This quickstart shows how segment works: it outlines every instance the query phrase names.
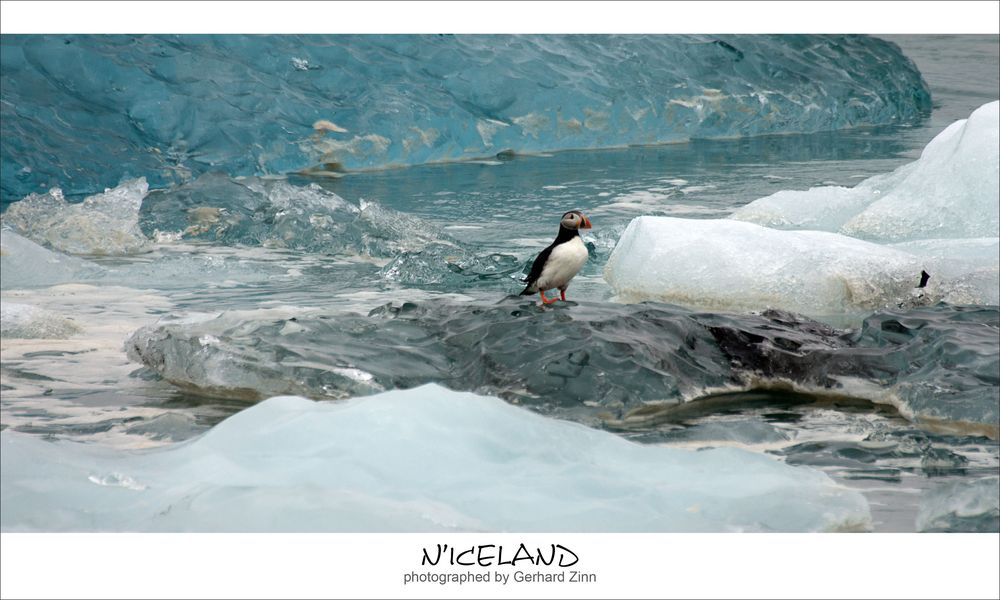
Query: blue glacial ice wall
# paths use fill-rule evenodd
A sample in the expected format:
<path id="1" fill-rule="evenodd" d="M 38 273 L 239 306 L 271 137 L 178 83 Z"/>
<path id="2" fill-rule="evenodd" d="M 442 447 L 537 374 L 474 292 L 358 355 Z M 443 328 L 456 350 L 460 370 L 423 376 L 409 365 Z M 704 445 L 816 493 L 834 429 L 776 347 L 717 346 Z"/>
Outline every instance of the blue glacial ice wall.
<path id="1" fill-rule="evenodd" d="M 415 36 L 142 36 L 13 36 L 1 37 L 2 45 L 2 198 L 5 203 L 59 185 L 68 196 L 97 193 L 127 177 L 146 177 L 154 189 L 214 170 L 233 175 L 273 174 L 307 169 L 370 168 L 487 156 L 507 150 L 530 152 L 672 142 L 689 139 L 827 130 L 862 125 L 912 122 L 930 109 L 930 93 L 913 63 L 892 43 L 865 36 Z"/>

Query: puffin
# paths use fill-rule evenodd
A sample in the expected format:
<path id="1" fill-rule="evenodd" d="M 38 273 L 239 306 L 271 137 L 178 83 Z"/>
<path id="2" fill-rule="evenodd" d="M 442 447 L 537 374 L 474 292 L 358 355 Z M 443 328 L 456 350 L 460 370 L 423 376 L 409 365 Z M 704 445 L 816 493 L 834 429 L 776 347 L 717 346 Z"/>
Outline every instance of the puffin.
<path id="1" fill-rule="evenodd" d="M 560 289 L 560 299 L 566 302 L 566 290 L 571 280 L 581 269 L 589 257 L 589 253 L 580 236 L 579 229 L 591 229 L 591 221 L 579 211 L 573 210 L 562 215 L 558 234 L 554 241 L 539 254 L 533 263 L 529 275 L 525 281 L 527 285 L 520 295 L 539 293 L 543 304 L 547 305 L 556 302 L 555 298 L 550 300 L 546 298 L 545 292 L 550 289 Z"/>

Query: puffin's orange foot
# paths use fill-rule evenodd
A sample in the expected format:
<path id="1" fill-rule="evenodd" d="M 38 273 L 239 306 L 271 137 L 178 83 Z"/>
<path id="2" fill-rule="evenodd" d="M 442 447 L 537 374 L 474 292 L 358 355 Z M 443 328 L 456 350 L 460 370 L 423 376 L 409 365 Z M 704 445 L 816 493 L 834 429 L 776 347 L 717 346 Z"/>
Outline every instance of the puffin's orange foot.
<path id="1" fill-rule="evenodd" d="M 561 299 L 562 301 L 566 301 L 566 299 L 565 290 L 560 290 Z"/>
<path id="2" fill-rule="evenodd" d="M 540 290 L 539 294 L 540 294 L 543 304 L 546 305 L 554 303 L 557 301 L 556 299 L 548 300 L 545 295 L 545 291 L 544 290 Z"/>

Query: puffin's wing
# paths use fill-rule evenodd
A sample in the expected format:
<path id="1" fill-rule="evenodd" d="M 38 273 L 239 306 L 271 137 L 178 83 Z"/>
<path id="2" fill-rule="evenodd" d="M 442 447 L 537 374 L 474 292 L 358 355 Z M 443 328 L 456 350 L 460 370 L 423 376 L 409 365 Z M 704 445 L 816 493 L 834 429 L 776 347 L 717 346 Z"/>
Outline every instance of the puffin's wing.
<path id="1" fill-rule="evenodd" d="M 538 289 L 532 289 L 535 284 L 541 275 L 545 265 L 555 245 L 554 243 L 542 250 L 533 263 L 528 277 L 523 281 L 527 284 L 525 290 L 521 292 L 521 295 L 526 295 L 536 293 Z"/>

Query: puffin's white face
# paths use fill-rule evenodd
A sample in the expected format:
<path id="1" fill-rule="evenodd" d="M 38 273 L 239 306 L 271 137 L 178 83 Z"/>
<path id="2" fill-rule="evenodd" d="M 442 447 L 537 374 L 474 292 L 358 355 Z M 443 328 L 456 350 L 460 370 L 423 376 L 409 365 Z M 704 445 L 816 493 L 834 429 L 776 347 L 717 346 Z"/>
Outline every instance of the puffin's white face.
<path id="1" fill-rule="evenodd" d="M 591 229 L 591 224 L 588 218 L 578 211 L 571 211 L 564 214 L 561 221 L 561 226 L 571 230 L 586 229 Z"/>

